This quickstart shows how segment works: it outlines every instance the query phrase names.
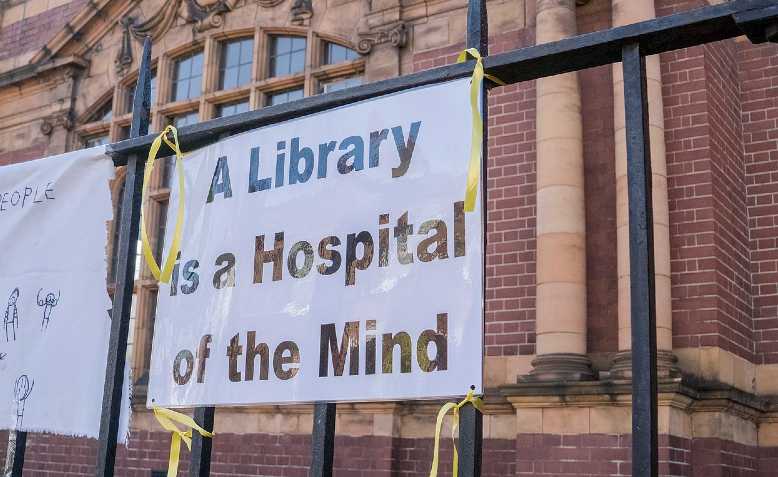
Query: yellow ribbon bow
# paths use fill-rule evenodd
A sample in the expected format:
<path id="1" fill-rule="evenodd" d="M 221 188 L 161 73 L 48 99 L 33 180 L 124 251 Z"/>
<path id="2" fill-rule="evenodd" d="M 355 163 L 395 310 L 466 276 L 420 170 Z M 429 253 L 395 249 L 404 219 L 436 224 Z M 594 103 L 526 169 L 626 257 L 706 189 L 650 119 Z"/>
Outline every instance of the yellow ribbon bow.
<path id="1" fill-rule="evenodd" d="M 204 437 L 213 437 L 213 433 L 206 430 L 201 427 L 190 417 L 184 414 L 164 408 L 154 406 L 153 410 L 155 416 L 161 426 L 172 433 L 169 462 L 167 477 L 176 477 L 179 463 L 181 440 L 185 442 L 189 450 L 191 450 L 192 434 L 192 429 L 196 430 Z M 186 431 L 181 431 L 175 423 L 176 422 L 190 428 Z"/>
<path id="2" fill-rule="evenodd" d="M 455 477 L 458 475 L 458 453 L 455 438 L 455 434 L 458 428 L 459 422 L 459 410 L 469 402 L 480 412 L 482 412 L 483 402 L 480 397 L 474 396 L 472 388 L 463 400 L 458 403 L 450 402 L 443 405 L 437 415 L 432 466 L 430 472 L 429 477 L 437 477 L 439 461 L 439 453 L 440 437 L 443 421 L 446 415 L 452 410 L 454 422 L 452 429 L 453 455 L 452 475 Z"/>
<path id="3" fill-rule="evenodd" d="M 472 119 L 471 149 L 465 195 L 464 212 L 474 212 L 480 176 L 480 164 L 482 152 L 483 136 L 483 121 L 478 104 L 484 77 L 500 85 L 506 85 L 503 81 L 491 75 L 485 74 L 481 55 L 476 48 L 470 48 L 460 52 L 456 63 L 466 62 L 469 54 L 476 62 L 472 76 L 470 96 Z"/>
<path id="4" fill-rule="evenodd" d="M 172 126 L 167 126 L 164 131 L 155 138 L 149 151 L 145 170 L 141 196 L 145 198 L 147 189 L 150 182 L 156 157 L 163 141 L 176 153 L 176 170 L 178 178 L 178 204 L 176 220 L 172 241 L 167 257 L 163 263 L 162 271 L 157 263 L 150 246 L 145 223 L 145 213 L 141 212 L 141 238 L 143 255 L 154 278 L 163 283 L 169 283 L 174 265 L 180 248 L 182 237 L 185 207 L 184 175 L 182 163 L 183 155 L 180 149 L 176 128 Z M 169 131 L 173 135 L 173 142 L 166 136 Z M 162 241 L 162 236 L 157 239 Z"/>

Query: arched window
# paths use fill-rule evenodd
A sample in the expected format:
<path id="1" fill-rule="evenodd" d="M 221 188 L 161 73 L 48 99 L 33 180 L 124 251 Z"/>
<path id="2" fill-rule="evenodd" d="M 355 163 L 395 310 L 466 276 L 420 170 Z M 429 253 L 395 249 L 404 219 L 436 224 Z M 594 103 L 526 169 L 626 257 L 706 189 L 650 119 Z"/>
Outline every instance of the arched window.
<path id="1" fill-rule="evenodd" d="M 361 84 L 366 60 L 344 42 L 304 29 L 265 30 L 257 28 L 230 32 L 214 32 L 194 42 L 157 55 L 152 64 L 150 131 L 158 131 L 168 124 L 183 127 L 205 120 L 296 100 L 308 96 Z M 76 130 L 77 140 L 74 147 L 117 141 L 128 138 L 132 116 L 132 106 L 138 75 L 135 71 L 125 76 L 113 90 L 103 95 L 85 112 Z M 134 375 L 141 381 L 148 370 L 151 332 L 153 328 L 157 287 L 140 255 L 141 249 L 138 243 L 136 259 L 136 278 L 132 305 L 134 321 L 131 327 L 131 350 Z M 144 210 L 151 242 L 158 260 L 162 257 L 168 200 L 174 161 L 170 158 L 162 158 L 155 169 Z M 113 285 L 118 260 L 115 253 L 120 226 L 121 190 L 118 190 L 116 219 L 112 232 L 112 245 L 109 266 L 109 290 Z"/>

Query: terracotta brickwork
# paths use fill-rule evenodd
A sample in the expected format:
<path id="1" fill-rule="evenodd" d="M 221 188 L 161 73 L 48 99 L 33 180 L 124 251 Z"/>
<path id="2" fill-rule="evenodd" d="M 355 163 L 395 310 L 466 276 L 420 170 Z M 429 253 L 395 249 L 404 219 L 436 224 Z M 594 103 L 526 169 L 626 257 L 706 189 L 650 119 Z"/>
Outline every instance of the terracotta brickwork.
<path id="1" fill-rule="evenodd" d="M 4 20 L 0 33 L 0 61 L 32 51 L 39 49 L 57 33 L 58 33 L 69 20 L 84 7 L 88 0 L 74 0 L 36 14 L 7 24 Z M 12 17 L 11 21 L 16 19 Z"/>
<path id="2" fill-rule="evenodd" d="M 489 93 L 489 132 L 488 196 L 486 322 L 485 353 L 489 356 L 533 355 L 535 351 L 534 319 L 535 251 L 535 96 L 534 81 L 520 84 L 494 88 Z M 462 43 L 449 47 L 418 53 L 413 58 L 414 72 L 453 63 L 463 48 Z M 498 53 L 530 44 L 528 31 L 515 31 L 492 36 L 490 42 L 490 53 Z"/>
<path id="3" fill-rule="evenodd" d="M 310 437 L 301 435 L 273 435 L 256 433 L 248 435 L 222 434 L 214 442 L 211 476 L 268 476 L 307 477 L 310 464 Z M 423 477 L 428 475 L 432 456 L 432 439 L 419 439 L 380 437 L 358 437 L 338 436 L 336 440 L 335 475 L 347 477 L 401 476 Z M 97 440 L 36 434 L 29 437 L 25 463 L 25 474 L 47 476 L 84 476 L 93 475 L 97 448 Z M 132 477 L 148 477 L 151 471 L 167 470 L 170 435 L 166 433 L 139 431 L 132 435 L 127 447 L 120 447 L 117 456 L 117 475 Z M 514 440 L 487 439 L 484 444 L 484 477 L 500 477 L 514 474 L 516 450 Z M 452 451 L 450 438 L 442 442 L 440 476 L 451 476 Z M 179 471 L 182 476 L 188 472 L 188 452 L 184 446 L 182 450 Z M 4 444 L 7 438 L 4 432 L 0 437 L 0 444 Z"/>
<path id="4" fill-rule="evenodd" d="M 778 244 L 775 240 L 778 236 L 778 138 L 776 118 L 778 118 L 778 82 L 775 78 L 778 73 L 778 49 L 772 45 L 751 46 L 746 43 L 739 43 L 737 55 L 741 84 L 741 115 L 743 135 L 747 198 L 750 238 L 750 256 L 751 260 L 754 338 L 756 342 L 756 362 L 760 364 L 778 363 Z"/>

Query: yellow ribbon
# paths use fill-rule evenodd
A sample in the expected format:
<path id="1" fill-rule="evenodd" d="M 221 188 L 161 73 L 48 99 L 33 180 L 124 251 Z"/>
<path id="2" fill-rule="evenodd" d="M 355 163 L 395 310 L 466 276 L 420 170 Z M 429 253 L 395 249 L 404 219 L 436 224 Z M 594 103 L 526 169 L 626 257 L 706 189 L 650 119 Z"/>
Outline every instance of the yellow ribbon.
<path id="1" fill-rule="evenodd" d="M 213 433 L 206 430 L 201 427 L 190 417 L 184 414 L 167 409 L 155 406 L 153 410 L 156 418 L 162 427 L 172 433 L 169 462 L 167 477 L 175 477 L 177 473 L 180 455 L 180 447 L 182 439 L 185 443 L 191 451 L 192 429 L 196 430 L 204 437 L 213 437 Z M 175 423 L 179 423 L 189 428 L 187 431 L 181 431 Z"/>
<path id="2" fill-rule="evenodd" d="M 491 75 L 485 74 L 481 55 L 476 48 L 470 48 L 461 52 L 457 60 L 457 64 L 467 61 L 468 55 L 476 61 L 471 81 L 470 101 L 471 105 L 472 119 L 471 149 L 466 186 L 464 206 L 464 212 L 474 212 L 480 176 L 483 135 L 483 120 L 480 111 L 478 102 L 482 89 L 482 82 L 485 77 L 498 84 L 505 86 L 504 82 Z"/>
<path id="3" fill-rule="evenodd" d="M 430 472 L 429 477 L 437 477 L 439 461 L 439 453 L 440 437 L 443 421 L 446 415 L 453 410 L 453 416 L 454 422 L 452 428 L 453 458 L 452 475 L 455 477 L 458 475 L 458 453 L 455 440 L 455 436 L 459 423 L 459 409 L 470 402 L 479 412 L 483 412 L 482 410 L 483 402 L 480 397 L 474 396 L 472 388 L 468 392 L 464 400 L 458 403 L 450 402 L 443 405 L 437 415 L 432 466 Z"/>
<path id="4" fill-rule="evenodd" d="M 169 283 L 176 258 L 180 249 L 182 237 L 185 206 L 184 175 L 182 163 L 183 155 L 180 149 L 176 128 L 172 126 L 167 126 L 164 131 L 155 138 L 149 151 L 145 169 L 142 190 L 142 195 L 144 199 L 152 174 L 156 157 L 163 141 L 176 153 L 176 170 L 178 178 L 178 204 L 176 220 L 172 241 L 167 257 L 163 263 L 162 271 L 157 263 L 150 246 L 145 223 L 145 213 L 141 213 L 141 238 L 143 255 L 153 276 L 162 283 Z M 172 133 L 173 142 L 167 136 L 168 132 Z M 158 240 L 163 239 L 159 236 Z"/>

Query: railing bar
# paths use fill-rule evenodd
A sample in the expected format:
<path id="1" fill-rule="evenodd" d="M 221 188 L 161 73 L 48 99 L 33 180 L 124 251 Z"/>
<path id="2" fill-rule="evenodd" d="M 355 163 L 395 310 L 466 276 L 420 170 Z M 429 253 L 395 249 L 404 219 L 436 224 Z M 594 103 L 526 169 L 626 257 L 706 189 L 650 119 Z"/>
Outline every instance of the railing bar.
<path id="1" fill-rule="evenodd" d="M 628 192 L 629 222 L 632 361 L 632 475 L 643 477 L 656 477 L 658 473 L 658 452 L 656 338 L 653 227 L 650 143 L 645 58 L 638 43 L 624 45 L 623 54 L 624 91 L 625 99 Z"/>
<path id="2" fill-rule="evenodd" d="M 96 471 L 98 477 L 110 477 L 114 475 L 117 441 L 120 420 L 122 396 L 127 388 L 124 383 L 127 343 L 135 274 L 135 260 L 142 200 L 141 192 L 145 162 L 136 154 L 132 154 L 127 162 L 120 220 L 119 240 L 116 252 L 117 262 L 116 284 L 111 317 L 111 327 L 103 398 Z M 133 112 L 130 137 L 139 137 L 148 134 L 150 109 L 151 53 L 151 39 L 145 38 L 138 81 L 133 102 Z"/>

